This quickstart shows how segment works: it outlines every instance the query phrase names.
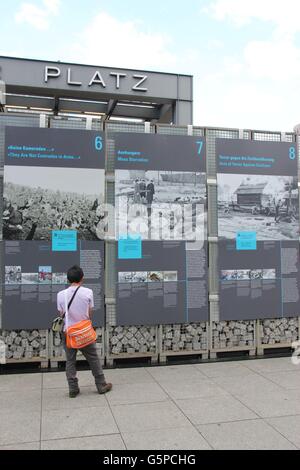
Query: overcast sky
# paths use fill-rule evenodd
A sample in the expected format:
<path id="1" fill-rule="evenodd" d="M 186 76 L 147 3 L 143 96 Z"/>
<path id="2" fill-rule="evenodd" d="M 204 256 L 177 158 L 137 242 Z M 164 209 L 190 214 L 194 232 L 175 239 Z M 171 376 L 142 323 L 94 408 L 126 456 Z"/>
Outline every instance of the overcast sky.
<path id="1" fill-rule="evenodd" d="M 300 119 L 300 0 L 221 0 L 154 0 L 147 2 L 131 0 L 11 0 L 1 2 L 0 54 L 41 59 L 67 61 L 107 66 L 135 68 L 183 73 L 194 75 L 194 124 L 199 125 L 291 131 Z"/>

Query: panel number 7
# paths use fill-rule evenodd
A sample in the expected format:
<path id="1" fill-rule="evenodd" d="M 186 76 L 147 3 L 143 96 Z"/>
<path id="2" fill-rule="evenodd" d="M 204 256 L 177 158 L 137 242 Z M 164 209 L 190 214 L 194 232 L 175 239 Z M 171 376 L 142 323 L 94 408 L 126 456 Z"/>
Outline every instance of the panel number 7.
<path id="1" fill-rule="evenodd" d="M 202 151 L 203 145 L 203 141 L 198 141 L 196 142 L 197 146 L 197 152 L 200 157 Z"/>

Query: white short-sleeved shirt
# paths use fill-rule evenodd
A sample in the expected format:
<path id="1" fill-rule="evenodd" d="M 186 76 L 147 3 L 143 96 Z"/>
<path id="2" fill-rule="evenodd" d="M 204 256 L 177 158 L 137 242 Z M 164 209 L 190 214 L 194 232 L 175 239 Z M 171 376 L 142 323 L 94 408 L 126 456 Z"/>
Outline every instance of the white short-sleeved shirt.
<path id="1" fill-rule="evenodd" d="M 89 320 L 89 308 L 94 308 L 94 301 L 93 292 L 91 289 L 80 286 L 80 287 L 77 293 L 68 312 L 68 325 L 69 327 L 81 321 L 85 320 Z M 57 295 L 57 310 L 65 312 L 65 291 L 67 293 L 68 304 L 77 288 L 77 286 L 70 286 L 69 288 L 59 292 Z"/>

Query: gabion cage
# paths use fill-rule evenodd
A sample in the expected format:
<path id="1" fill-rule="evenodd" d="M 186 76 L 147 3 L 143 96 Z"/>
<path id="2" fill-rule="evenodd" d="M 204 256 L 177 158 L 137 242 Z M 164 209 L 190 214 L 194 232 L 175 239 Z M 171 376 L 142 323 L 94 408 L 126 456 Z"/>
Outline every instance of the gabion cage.
<path id="1" fill-rule="evenodd" d="M 7 362 L 30 362 L 34 361 L 39 362 L 48 360 L 49 351 L 48 342 L 48 330 L 30 330 L 10 331 L 0 330 L 0 342 L 5 343 L 5 354 Z"/>
<path id="2" fill-rule="evenodd" d="M 212 349 L 220 349 L 241 348 L 239 349 L 248 348 L 255 348 L 255 336 L 255 321 L 223 321 L 219 322 L 212 322 Z"/>
<path id="3" fill-rule="evenodd" d="M 150 327 L 146 326 L 131 326 L 127 327 L 116 326 L 118 327 L 108 326 L 108 353 L 115 356 L 124 354 L 133 355 L 142 355 L 157 354 L 157 327 L 153 326 Z"/>
<path id="4" fill-rule="evenodd" d="M 202 323 L 194 323 L 182 325 L 178 324 L 170 325 L 163 325 L 162 328 L 161 349 L 161 353 L 164 354 L 184 352 L 188 352 L 192 353 L 202 351 L 206 351 L 208 348 L 208 324 L 204 322 Z"/>
<path id="5" fill-rule="evenodd" d="M 284 344 L 290 344 L 295 341 L 299 340 L 299 318 L 280 318 L 282 319 L 262 320 L 259 323 L 260 329 L 259 340 L 262 346 L 274 346 Z"/>

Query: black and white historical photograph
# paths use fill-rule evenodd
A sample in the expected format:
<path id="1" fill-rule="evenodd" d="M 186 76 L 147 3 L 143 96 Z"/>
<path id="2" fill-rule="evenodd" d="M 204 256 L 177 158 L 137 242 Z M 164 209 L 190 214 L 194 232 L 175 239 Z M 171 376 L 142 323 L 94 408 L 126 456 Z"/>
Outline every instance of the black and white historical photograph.
<path id="1" fill-rule="evenodd" d="M 234 270 L 221 270 L 221 281 L 229 281 L 234 280 L 238 281 L 245 280 L 249 281 L 250 280 L 272 280 L 276 279 L 276 269 L 251 269 L 253 270 L 245 269 L 238 269 Z"/>
<path id="2" fill-rule="evenodd" d="M 177 282 L 178 278 L 178 274 L 177 271 L 165 271 L 164 274 L 164 282 Z"/>
<path id="3" fill-rule="evenodd" d="M 276 279 L 276 269 L 264 269 L 263 272 L 263 279 L 267 280 L 269 280 L 267 279 L 272 280 Z"/>
<path id="4" fill-rule="evenodd" d="M 64 168 L 5 166 L 4 179 L 3 235 L 3 240 L 51 240 L 51 234 L 53 230 L 77 230 L 79 240 L 95 240 L 103 238 L 102 221 L 104 217 L 103 205 L 104 201 L 104 170 Z"/>
<path id="5" fill-rule="evenodd" d="M 22 284 L 25 285 L 34 285 L 39 283 L 39 274 L 37 273 L 22 273 Z"/>
<path id="6" fill-rule="evenodd" d="M 22 280 L 22 271 L 21 266 L 5 266 L 5 284 L 21 284 Z"/>
<path id="7" fill-rule="evenodd" d="M 67 274 L 63 273 L 52 273 L 52 284 L 61 285 L 67 284 L 68 282 L 67 278 Z"/>
<path id="8" fill-rule="evenodd" d="M 236 280 L 250 280 L 250 270 L 248 269 L 237 269 L 235 270 L 222 270 L 221 273 L 221 280 L 225 281 Z"/>
<path id="9" fill-rule="evenodd" d="M 299 238 L 299 198 L 297 177 L 265 175 L 267 176 L 231 174 L 218 174 L 218 229 L 220 238 L 235 239 L 238 232 L 243 231 L 252 232 L 256 232 L 257 236 L 257 240 L 295 240 Z"/>
<path id="10" fill-rule="evenodd" d="M 118 275 L 118 282 L 121 283 L 131 283 L 132 281 L 132 277 L 133 273 L 131 272 L 119 272 Z"/>
<path id="11" fill-rule="evenodd" d="M 147 281 L 147 272 L 133 272 L 132 275 L 132 282 L 137 283 L 146 283 Z"/>
<path id="12" fill-rule="evenodd" d="M 204 239 L 206 196 L 206 179 L 204 173 L 192 172 L 125 170 L 117 170 L 115 179 L 116 209 L 116 228 L 119 235 L 133 231 L 137 231 L 141 234 L 143 239 L 166 239 L 171 238 L 176 232 L 175 239 L 195 239 L 197 230 L 197 239 Z M 138 225 L 131 224 L 131 231 L 128 225 L 138 209 L 138 214 L 145 222 Z M 154 226 L 156 221 L 158 226 Z M 170 237 L 167 236 L 170 231 Z"/>
<path id="13" fill-rule="evenodd" d="M 144 272 L 118 272 L 118 283 L 142 283 L 163 282 L 177 282 L 178 278 L 178 274 L 177 271 L 156 271 Z"/>
<path id="14" fill-rule="evenodd" d="M 250 270 L 250 279 L 253 280 L 258 280 L 263 279 L 263 270 L 261 269 L 252 269 L 254 270 Z"/>

